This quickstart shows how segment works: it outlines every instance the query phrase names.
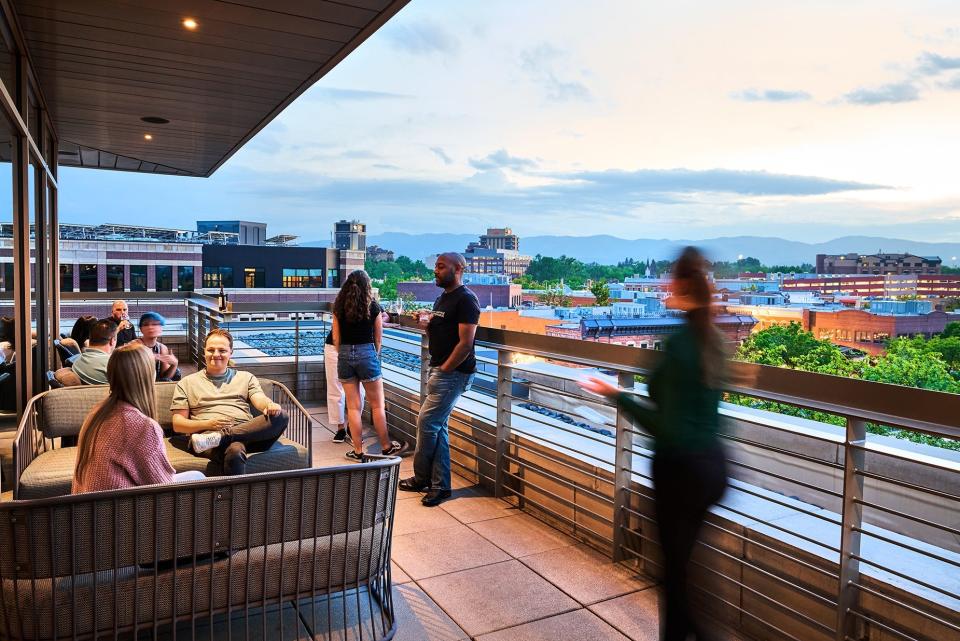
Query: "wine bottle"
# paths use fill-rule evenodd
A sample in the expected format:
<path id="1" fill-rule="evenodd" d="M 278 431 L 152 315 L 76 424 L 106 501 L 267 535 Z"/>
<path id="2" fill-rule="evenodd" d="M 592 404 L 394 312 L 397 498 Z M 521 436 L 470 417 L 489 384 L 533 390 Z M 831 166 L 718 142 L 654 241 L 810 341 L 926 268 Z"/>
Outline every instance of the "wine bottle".
<path id="1" fill-rule="evenodd" d="M 227 306 L 226 303 L 226 295 L 223 286 L 221 282 L 220 290 L 217 298 L 218 302 L 218 308 L 221 312 L 225 311 Z"/>

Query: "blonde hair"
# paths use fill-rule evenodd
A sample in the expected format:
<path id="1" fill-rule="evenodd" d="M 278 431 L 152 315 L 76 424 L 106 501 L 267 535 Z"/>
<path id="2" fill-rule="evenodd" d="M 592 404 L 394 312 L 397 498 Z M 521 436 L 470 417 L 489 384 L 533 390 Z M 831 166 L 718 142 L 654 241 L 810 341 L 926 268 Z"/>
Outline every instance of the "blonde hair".
<path id="1" fill-rule="evenodd" d="M 87 417 L 80 431 L 75 474 L 77 478 L 81 478 L 97 444 L 98 433 L 102 425 L 116 410 L 119 403 L 124 402 L 130 404 L 145 415 L 155 420 L 157 416 L 154 382 L 156 373 L 155 360 L 149 349 L 139 344 L 128 344 L 114 351 L 110 356 L 107 367 L 107 377 L 111 393 Z"/>

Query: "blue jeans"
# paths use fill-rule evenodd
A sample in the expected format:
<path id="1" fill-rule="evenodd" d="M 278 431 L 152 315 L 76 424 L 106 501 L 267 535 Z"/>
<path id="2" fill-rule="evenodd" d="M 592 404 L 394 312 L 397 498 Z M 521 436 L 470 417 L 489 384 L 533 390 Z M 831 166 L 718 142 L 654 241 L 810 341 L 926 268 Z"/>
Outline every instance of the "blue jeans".
<path id="1" fill-rule="evenodd" d="M 351 345 L 341 344 L 338 351 L 337 369 L 338 377 L 341 382 L 353 381 L 358 379 L 362 382 L 370 382 L 380 379 L 382 375 L 380 357 L 376 351 L 374 343 Z"/>
<path id="2" fill-rule="evenodd" d="M 448 429 L 447 421 L 459 397 L 470 388 L 475 374 L 458 372 L 443 373 L 435 367 L 430 369 L 425 398 L 423 399 L 417 422 L 417 443 L 414 459 L 414 473 L 417 484 L 428 485 L 435 490 L 451 490 L 451 474 Z"/>

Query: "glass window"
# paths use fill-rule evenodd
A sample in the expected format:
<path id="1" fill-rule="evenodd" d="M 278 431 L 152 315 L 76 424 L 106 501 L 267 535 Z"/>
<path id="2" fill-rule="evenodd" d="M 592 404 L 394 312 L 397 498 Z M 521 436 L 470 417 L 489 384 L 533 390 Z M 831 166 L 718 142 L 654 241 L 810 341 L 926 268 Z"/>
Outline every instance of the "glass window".
<path id="1" fill-rule="evenodd" d="M 147 291 L 147 265 L 129 265 L 130 275 L 130 291 Z"/>
<path id="2" fill-rule="evenodd" d="M 60 276 L 60 292 L 73 292 L 73 280 L 74 268 L 73 264 L 60 264 L 59 268 Z"/>
<path id="3" fill-rule="evenodd" d="M 265 272 L 264 268 L 244 268 L 244 286 L 247 288 L 261 288 L 265 287 Z"/>
<path id="4" fill-rule="evenodd" d="M 97 264 L 81 264 L 79 267 L 79 292 L 96 292 L 98 289 L 97 274 Z"/>
<path id="5" fill-rule="evenodd" d="M 203 288 L 218 288 L 222 286 L 228 288 L 233 286 L 233 267 L 203 267 Z"/>
<path id="6" fill-rule="evenodd" d="M 173 282 L 172 281 L 172 274 L 173 270 L 172 266 L 161 266 L 159 265 L 155 267 L 155 291 L 172 291 Z"/>
<path id="7" fill-rule="evenodd" d="M 327 270 L 327 283 L 326 287 L 330 288 L 334 288 L 338 287 L 338 270 L 332 268 Z"/>
<path id="8" fill-rule="evenodd" d="M 106 265 L 106 288 L 108 292 L 124 291 L 124 265 Z"/>
<path id="9" fill-rule="evenodd" d="M 10 263 L 4 263 L 3 268 L 4 290 L 8 292 L 14 292 L 14 266 L 12 262 Z"/>
<path id="10" fill-rule="evenodd" d="M 282 286 L 285 288 L 320 288 L 324 287 L 323 280 L 323 269 L 289 268 L 284 268 L 282 272 Z"/>
<path id="11" fill-rule="evenodd" d="M 193 291 L 195 287 L 194 280 L 194 266 L 178 266 L 178 291 Z"/>

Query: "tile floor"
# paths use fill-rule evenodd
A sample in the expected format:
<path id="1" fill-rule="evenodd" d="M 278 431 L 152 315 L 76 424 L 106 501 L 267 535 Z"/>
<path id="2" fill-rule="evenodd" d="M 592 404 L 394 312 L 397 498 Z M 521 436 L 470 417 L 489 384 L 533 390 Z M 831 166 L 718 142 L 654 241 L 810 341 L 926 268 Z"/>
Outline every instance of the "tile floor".
<path id="1" fill-rule="evenodd" d="M 418 494 L 399 492 L 395 518 L 392 558 L 395 601 L 398 605 L 398 641 L 452 641 L 466 639 L 481 641 L 651 640 L 657 638 L 657 594 L 651 579 L 636 574 L 542 522 L 458 479 L 453 498 L 435 509 L 421 506 Z M 348 464 L 343 455 L 348 447 L 332 443 L 324 407 L 307 406 L 318 423 L 314 440 L 314 466 Z M 403 477 L 411 474 L 412 458 L 406 457 L 401 468 Z"/>

